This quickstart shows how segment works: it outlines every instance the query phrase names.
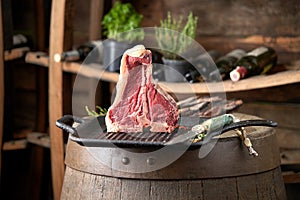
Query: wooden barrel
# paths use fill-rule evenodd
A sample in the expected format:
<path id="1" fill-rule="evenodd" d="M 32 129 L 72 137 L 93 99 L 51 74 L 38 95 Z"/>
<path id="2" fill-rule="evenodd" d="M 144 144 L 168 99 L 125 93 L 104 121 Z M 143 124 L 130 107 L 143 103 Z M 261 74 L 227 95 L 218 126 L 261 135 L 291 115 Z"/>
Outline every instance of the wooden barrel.
<path id="1" fill-rule="evenodd" d="M 280 167 L 279 149 L 278 148 L 274 129 L 267 127 L 246 127 L 248 135 L 260 156 L 254 157 L 250 156 L 247 149 L 233 131 L 228 132 L 218 139 L 217 142 L 207 156 L 199 159 L 199 149 L 193 149 L 185 151 L 178 159 L 167 166 L 157 170 L 144 173 L 132 173 L 124 171 L 115 170 L 100 162 L 91 154 L 90 148 L 96 148 L 106 155 L 111 155 L 116 165 L 123 165 L 128 166 L 132 163 L 123 155 L 119 155 L 118 148 L 102 147 L 86 147 L 70 140 L 68 142 L 65 161 L 66 165 L 66 171 L 62 190 L 61 199 L 68 199 L 72 200 L 81 199 L 121 199 L 128 200 L 135 199 L 140 200 L 157 199 L 180 199 L 184 200 L 193 199 L 207 200 L 216 199 L 245 199 L 250 200 L 263 199 L 267 200 L 274 199 L 286 199 L 286 194 Z M 146 150 L 137 148 L 126 149 L 131 152 L 142 152 Z M 146 164 L 151 165 L 150 159 L 145 158 Z M 249 115 L 245 117 L 249 120 Z"/>

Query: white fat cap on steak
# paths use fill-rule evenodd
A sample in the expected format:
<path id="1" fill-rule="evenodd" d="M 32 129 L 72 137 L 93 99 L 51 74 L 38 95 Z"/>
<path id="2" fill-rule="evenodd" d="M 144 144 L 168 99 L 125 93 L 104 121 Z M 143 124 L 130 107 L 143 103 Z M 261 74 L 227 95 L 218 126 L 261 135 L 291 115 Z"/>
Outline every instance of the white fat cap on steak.
<path id="1" fill-rule="evenodd" d="M 146 50 L 144 46 L 145 45 L 137 45 L 132 48 L 125 51 L 125 55 L 126 54 L 132 57 L 141 57 L 144 53 Z"/>

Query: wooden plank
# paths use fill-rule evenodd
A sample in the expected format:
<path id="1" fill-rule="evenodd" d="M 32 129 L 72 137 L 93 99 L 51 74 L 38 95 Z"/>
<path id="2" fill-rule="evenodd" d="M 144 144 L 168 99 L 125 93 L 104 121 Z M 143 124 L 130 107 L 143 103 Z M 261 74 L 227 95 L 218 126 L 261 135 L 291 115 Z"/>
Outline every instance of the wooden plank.
<path id="1" fill-rule="evenodd" d="M 81 186 L 82 184 L 81 182 L 84 177 L 85 174 L 83 173 L 79 173 L 75 170 L 71 168 L 67 167 L 66 167 L 64 183 L 63 184 L 63 189 L 61 195 L 61 199 L 73 199 L 75 200 L 80 198 L 80 197 L 76 195 L 80 195 L 79 192 L 72 192 L 75 191 L 78 189 L 79 185 Z"/>
<path id="2" fill-rule="evenodd" d="M 299 50 L 300 52 L 300 37 L 294 36 L 296 37 L 279 36 L 275 38 L 271 36 L 255 35 L 244 37 L 237 37 L 239 36 L 233 37 L 221 35 L 215 36 L 200 35 L 196 40 L 205 50 L 218 50 L 221 54 L 225 54 L 232 50 L 236 48 L 241 48 L 249 51 L 262 45 L 273 47 L 278 55 L 278 63 L 283 64 L 289 64 L 296 60 L 300 60 Z"/>
<path id="3" fill-rule="evenodd" d="M 211 93 L 228 92 L 243 91 L 277 86 L 300 82 L 300 70 L 291 70 L 289 71 L 285 71 L 270 75 L 262 75 L 250 77 L 246 79 L 241 80 L 237 82 L 232 82 L 231 80 L 227 80 L 222 82 L 216 83 L 196 83 L 192 84 L 182 83 L 174 83 L 160 82 L 159 84 L 162 88 L 168 92 L 179 93 L 184 94 L 193 92 L 196 93 Z"/>
<path id="4" fill-rule="evenodd" d="M 73 33 L 74 15 L 74 11 L 75 7 L 74 2 L 76 0 L 65 0 L 65 6 L 64 13 L 64 17 L 56 20 L 64 20 L 64 27 L 63 32 L 64 30 L 63 39 L 63 51 L 69 50 L 72 48 L 73 44 Z M 57 30 L 50 30 L 52 32 Z M 52 18 L 52 15 L 51 16 Z"/>
<path id="5" fill-rule="evenodd" d="M 49 65 L 49 56 L 44 52 L 28 52 L 25 57 L 25 62 L 28 63 L 29 63 L 41 66 L 48 67 Z"/>
<path id="6" fill-rule="evenodd" d="M 241 176 L 237 178 L 236 177 L 237 185 L 237 192 L 240 199 L 255 200 L 257 200 L 257 196 L 256 181 L 253 175 L 248 175 L 244 176 Z M 247 194 L 252 194 L 251 196 Z M 247 191 L 247 193 L 244 192 Z"/>
<path id="7" fill-rule="evenodd" d="M 25 139 L 21 139 L 19 140 L 13 140 L 5 142 L 4 141 L 3 147 L 3 151 L 14 150 L 24 149 L 27 148 L 27 140 Z"/>
<path id="8" fill-rule="evenodd" d="M 158 180 L 136 179 L 126 179 L 96 175 L 77 170 L 67 167 L 66 172 L 66 177 L 64 181 L 64 186 L 62 194 L 62 199 L 70 199 L 74 200 L 85 199 L 118 199 L 122 200 L 129 199 L 143 199 L 147 200 L 168 199 L 189 200 L 200 199 L 198 200 L 209 199 L 262 199 L 266 200 L 273 199 L 285 199 L 285 193 L 281 173 L 280 175 L 280 170 L 276 169 L 255 175 L 247 175 L 240 177 L 236 177 L 213 179 L 185 180 Z M 191 185 L 193 189 L 190 190 Z M 204 186 L 206 190 L 203 189 Z"/>
<path id="9" fill-rule="evenodd" d="M 122 179 L 122 186 L 120 191 L 121 193 L 121 199 L 149 199 L 150 193 L 150 181 L 146 180 L 127 179 Z M 133 190 L 131 189 L 134 188 Z M 127 192 L 130 191 L 132 192 Z M 155 198 L 158 199 L 160 198 Z M 165 190 L 164 192 L 166 192 Z"/>
<path id="10" fill-rule="evenodd" d="M 182 83 L 159 82 L 159 84 L 164 90 L 168 92 L 181 94 L 198 93 L 208 93 L 229 92 L 244 91 L 256 89 L 265 88 L 284 85 L 294 83 L 300 82 L 300 70 L 290 70 L 286 71 L 280 72 L 274 74 L 266 75 L 261 75 L 247 78 L 238 82 L 233 82 L 229 80 L 217 83 L 193 83 L 195 84 Z M 68 62 L 64 62 L 63 69 L 64 71 L 72 73 L 79 73 L 84 76 L 98 78 L 105 81 L 114 82 L 118 82 L 118 74 L 106 71 L 101 69 L 101 65 L 95 65 L 93 68 L 93 65 L 82 65 L 79 63 Z"/>
<path id="11" fill-rule="evenodd" d="M 217 50 L 223 54 L 225 54 L 231 50 L 237 48 L 241 48 L 249 51 L 257 47 L 262 45 L 266 45 L 274 48 L 278 55 L 278 63 L 290 64 L 293 61 L 300 59 L 299 50 L 300 52 L 300 37 L 298 36 L 293 37 L 283 36 L 279 36 L 275 37 L 262 35 L 252 35 L 243 37 L 239 36 L 233 37 L 222 35 L 213 36 L 211 35 L 203 35 L 205 36 L 200 36 L 196 39 L 199 43 L 201 45 L 207 50 L 213 49 Z"/>
<path id="12" fill-rule="evenodd" d="M 283 3 L 279 0 L 275 0 L 271 3 L 266 0 L 251 2 L 244 0 L 229 2 L 225 0 L 215 1 L 204 1 L 200 2 L 195 0 L 179 1 L 174 0 L 164 1 L 155 0 L 150 2 L 145 0 L 140 1 L 130 1 L 140 13 L 144 15 L 143 22 L 143 27 L 150 27 L 159 26 L 160 20 L 166 17 L 167 11 L 171 11 L 173 16 L 178 18 L 182 13 L 185 17 L 188 12 L 192 11 L 195 15 L 199 17 L 197 31 L 197 41 L 207 50 L 215 49 L 224 54 L 235 48 L 242 48 L 249 50 L 261 45 L 266 45 L 274 47 L 279 54 L 279 61 L 282 63 L 290 62 L 291 60 L 300 59 L 300 45 L 299 38 L 300 32 L 298 28 L 300 26 L 299 17 L 299 7 L 295 6 L 298 2 L 294 0 L 288 3 Z"/>
<path id="13" fill-rule="evenodd" d="M 204 199 L 203 194 L 204 193 L 203 190 L 203 180 L 192 180 L 194 181 L 185 180 L 186 184 L 184 185 L 187 185 L 187 191 L 186 198 L 184 199 L 189 199 L 191 200 L 196 198 L 196 199 L 200 200 Z"/>
<path id="14" fill-rule="evenodd" d="M 49 134 L 34 132 L 27 134 L 27 141 L 33 144 L 47 148 L 50 148 L 50 141 Z"/>
<path id="15" fill-rule="evenodd" d="M 61 190 L 63 181 L 64 173 L 64 151 L 63 147 L 64 143 L 63 139 L 62 130 L 56 127 L 55 122 L 63 115 L 62 106 L 62 88 L 63 80 L 62 63 L 54 62 L 54 55 L 57 53 L 61 54 L 64 50 L 65 24 L 65 15 L 67 0 L 52 0 L 51 17 L 50 29 L 49 66 L 49 127 L 51 150 L 52 183 L 53 187 L 53 196 L 55 200 L 60 199 Z"/>
<path id="16" fill-rule="evenodd" d="M 119 74 L 117 73 L 110 72 L 103 70 L 101 65 L 92 64 L 88 65 L 83 65 L 80 63 L 68 62 L 64 62 L 63 65 L 63 70 L 66 72 L 74 73 L 78 73 L 81 75 L 92 78 L 99 78 L 104 81 L 115 82 L 119 81 L 118 80 Z"/>
<path id="17" fill-rule="evenodd" d="M 151 200 L 162 199 L 176 199 L 182 200 L 187 198 L 180 198 L 179 194 L 180 188 L 179 184 L 180 182 L 181 181 L 177 181 L 176 184 L 172 181 L 151 181 L 149 193 L 150 197 L 149 199 Z"/>
<path id="18" fill-rule="evenodd" d="M 286 196 L 286 189 L 284 184 L 284 180 L 282 174 L 281 167 L 277 167 L 279 168 L 273 170 L 273 175 L 272 180 L 273 178 L 273 183 L 270 183 L 274 185 L 274 195 L 275 195 L 277 199 L 284 199 L 288 198 Z"/>
<path id="19" fill-rule="evenodd" d="M 104 200 L 118 199 L 122 199 L 121 196 L 121 192 L 120 192 L 122 188 L 122 179 L 116 178 L 107 177 L 103 176 L 101 178 L 101 176 L 97 179 L 103 179 L 104 182 L 103 183 L 104 186 L 102 194 L 104 196 L 102 196 Z"/>
<path id="20" fill-rule="evenodd" d="M 233 199 L 238 199 L 237 185 L 236 178 L 221 178 L 219 179 L 211 179 L 203 180 L 203 195 L 204 199 L 230 199 L 235 200 Z M 226 192 L 226 193 L 224 192 L 225 190 Z"/>
<path id="21" fill-rule="evenodd" d="M 36 10 L 35 9 L 37 17 L 36 18 L 36 29 L 37 35 L 36 33 L 37 41 L 37 48 L 40 50 L 45 50 L 46 46 L 45 41 L 45 20 L 44 5 L 44 1 L 42 0 L 35 0 Z"/>
<path id="22" fill-rule="evenodd" d="M 300 70 L 288 70 L 272 74 L 255 76 L 245 79 L 238 82 L 232 82 L 231 80 L 227 80 L 219 83 L 196 83 L 192 84 L 184 83 L 179 83 L 159 82 L 159 85 L 166 91 L 180 94 L 201 93 L 233 92 L 250 91 L 248 90 L 262 89 L 291 84 L 300 82 Z M 65 72 L 74 73 L 74 74 L 79 73 L 84 76 L 94 78 L 99 78 L 104 81 L 107 81 L 116 83 L 118 80 L 118 75 L 119 74 L 102 70 L 102 66 L 93 64 L 89 65 L 82 65 L 81 63 L 69 62 L 63 62 L 63 69 Z M 42 57 L 36 58 L 36 54 L 32 53 L 28 53 L 28 56 L 26 56 L 26 62 L 47 66 L 47 57 Z"/>
<path id="23" fill-rule="evenodd" d="M 285 51 L 293 53 L 298 53 L 300 50 L 300 37 L 292 37 L 280 36 L 275 38 L 270 36 L 256 35 L 252 35 L 244 38 L 239 38 L 237 39 L 237 43 L 241 43 L 250 44 L 260 45 L 266 43 L 271 45 L 272 46 L 274 46 L 276 44 L 272 45 L 272 42 L 275 40 L 276 42 L 277 49 L 281 51 Z"/>
<path id="24" fill-rule="evenodd" d="M 293 173 L 289 174 L 283 174 L 284 183 L 289 184 L 300 183 L 300 173 Z"/>
<path id="25" fill-rule="evenodd" d="M 294 164 L 299 165 L 300 161 L 300 148 L 296 149 L 287 149 L 283 148 L 281 149 L 280 150 L 281 164 L 284 165 L 292 165 Z"/>
<path id="26" fill-rule="evenodd" d="M 300 26 L 299 17 L 299 13 L 300 9 L 297 5 L 297 0 L 293 0 L 283 4 L 280 0 L 274 0 L 271 4 L 269 0 L 253 1 L 242 0 L 230 2 L 225 0 L 213 1 L 206 1 L 188 0 L 184 1 L 170 0 L 164 0 L 155 12 L 154 16 L 149 18 L 147 17 L 144 18 L 144 23 L 150 26 L 158 25 L 162 15 L 166 16 L 166 11 L 171 11 L 176 16 L 182 14 L 186 15 L 190 10 L 199 17 L 199 24 L 197 32 L 200 35 L 218 35 L 239 36 L 252 35 L 257 33 L 261 33 L 265 35 L 270 35 L 275 37 L 278 35 L 299 35 L 300 31 L 296 28 Z M 135 5 L 140 12 L 146 16 L 149 16 L 148 11 L 153 9 L 156 5 L 155 0 L 153 6 L 148 1 L 144 0 L 139 3 L 135 3 Z M 147 9 L 143 9 L 145 5 L 148 5 Z"/>
<path id="27" fill-rule="evenodd" d="M 101 22 L 104 10 L 104 1 L 95 0 L 91 0 L 90 7 L 90 20 L 89 36 L 89 40 L 99 40 L 101 37 L 101 30 L 102 32 L 101 26 Z"/>
<path id="28" fill-rule="evenodd" d="M 256 182 L 256 186 L 257 198 L 258 200 L 267 199 L 276 199 L 274 191 L 275 192 L 276 192 L 275 187 L 277 183 L 274 182 L 274 174 L 273 172 L 274 170 L 266 172 L 257 174 L 252 178 L 254 178 Z"/>
<path id="29" fill-rule="evenodd" d="M 4 54 L 4 60 L 7 61 L 12 60 L 23 57 L 26 53 L 27 52 L 30 50 L 29 47 L 19 47 L 21 48 L 17 48 L 10 50 L 6 50 Z"/>

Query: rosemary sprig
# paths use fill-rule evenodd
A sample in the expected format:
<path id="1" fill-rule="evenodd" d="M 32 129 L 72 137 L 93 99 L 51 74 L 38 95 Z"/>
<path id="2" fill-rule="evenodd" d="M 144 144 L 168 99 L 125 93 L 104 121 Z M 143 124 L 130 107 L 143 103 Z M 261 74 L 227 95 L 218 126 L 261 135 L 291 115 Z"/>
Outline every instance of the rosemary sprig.
<path id="1" fill-rule="evenodd" d="M 105 108 L 99 107 L 101 106 L 96 106 L 96 110 L 97 109 L 100 111 L 98 112 L 94 110 L 90 110 L 87 105 L 86 107 L 85 105 L 85 109 L 88 115 L 91 116 L 97 117 L 100 116 L 105 116 L 107 113 L 107 109 Z"/>
<path id="2" fill-rule="evenodd" d="M 190 12 L 187 19 L 185 23 L 183 23 L 183 17 L 184 16 L 180 15 L 178 20 L 172 16 L 168 11 L 167 18 L 160 21 L 160 27 L 155 28 L 155 34 L 157 42 L 161 52 L 165 58 L 170 59 L 181 59 L 179 55 L 185 52 L 189 48 L 196 36 L 196 30 L 198 21 L 198 17 L 194 16 L 192 12 Z"/>

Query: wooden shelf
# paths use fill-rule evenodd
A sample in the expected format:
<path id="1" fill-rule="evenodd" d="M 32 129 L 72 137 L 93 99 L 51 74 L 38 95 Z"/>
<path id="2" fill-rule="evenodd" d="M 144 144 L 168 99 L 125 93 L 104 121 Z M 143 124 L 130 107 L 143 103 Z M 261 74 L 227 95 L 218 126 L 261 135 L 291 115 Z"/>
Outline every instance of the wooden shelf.
<path id="1" fill-rule="evenodd" d="M 3 147 L 3 151 L 13 150 L 17 150 L 26 149 L 29 142 L 30 143 L 35 144 L 43 147 L 50 148 L 50 142 L 49 135 L 44 133 L 38 133 L 34 132 L 29 134 L 28 135 L 26 139 L 20 139 L 4 142 Z"/>
<path id="2" fill-rule="evenodd" d="M 214 83 L 195 83 L 191 84 L 187 83 L 178 83 L 160 82 L 158 83 L 165 91 L 175 93 L 188 94 L 192 92 L 195 93 L 209 93 L 230 92 L 243 91 L 271 87 L 283 85 L 300 82 L 300 70 L 289 70 L 280 72 L 270 75 L 261 75 L 252 77 L 242 80 L 238 82 L 232 82 L 231 80 L 227 80 L 222 82 Z M 118 74 L 110 72 L 104 70 L 100 70 L 102 66 L 92 65 L 82 65 L 78 63 L 66 63 L 66 61 L 63 65 L 63 70 L 67 72 L 73 73 L 77 73 L 85 76 L 95 78 L 99 78 L 102 80 L 116 83 L 118 80 Z"/>
<path id="3" fill-rule="evenodd" d="M 25 62 L 28 63 L 37 65 L 47 67 L 49 66 L 49 59 L 48 54 L 47 54 L 44 52 L 28 52 L 25 57 Z"/>
<path id="4" fill-rule="evenodd" d="M 65 62 L 63 64 L 63 71 L 73 73 L 77 73 L 84 76 L 94 78 L 98 78 L 101 80 L 116 83 L 118 80 L 119 74 L 117 73 L 115 73 L 104 70 L 102 65 L 93 64 L 85 65 L 79 63 Z"/>
<path id="5" fill-rule="evenodd" d="M 246 79 L 241 80 L 238 82 L 232 82 L 231 80 L 227 80 L 222 82 L 212 83 L 195 83 L 191 84 L 187 83 L 178 83 L 160 82 L 158 83 L 164 90 L 168 92 L 185 94 L 194 93 L 210 93 L 229 92 L 233 92 L 251 90 L 271 87 L 278 86 L 300 82 L 300 67 L 294 66 L 292 67 L 287 67 L 291 69 L 290 70 L 279 72 L 269 75 L 262 75 L 250 77 Z M 104 67 L 98 64 L 93 64 L 85 65 L 80 63 L 72 62 L 63 62 L 63 71 L 71 73 L 78 74 L 88 77 L 93 78 L 98 78 L 101 80 L 116 83 L 118 80 L 119 73 L 108 72 L 102 68 Z M 29 52 L 26 56 L 26 62 L 43 66 L 48 67 L 49 59 L 45 53 L 39 52 Z"/>
<path id="6" fill-rule="evenodd" d="M 271 87 L 284 85 L 294 83 L 300 82 L 300 70 L 287 70 L 289 71 L 280 72 L 270 75 L 263 75 L 255 76 L 242 80 L 238 82 L 232 82 L 231 80 L 227 80 L 222 82 L 216 83 L 196 83 L 192 84 L 176 83 L 160 83 L 160 86 L 164 89 L 169 92 L 182 93 L 188 93 L 192 90 L 196 93 L 208 93 L 229 92 L 233 92 L 251 90 Z M 188 86 L 191 89 L 187 89 Z"/>
<path id="7" fill-rule="evenodd" d="M 169 92 L 187 94 L 192 92 L 197 93 L 207 93 L 230 92 L 243 91 L 271 87 L 283 85 L 300 82 L 300 70 L 289 70 L 280 72 L 270 75 L 261 75 L 252 77 L 242 80 L 238 82 L 232 82 L 231 80 L 227 80 L 222 82 L 214 83 L 195 83 L 191 84 L 187 83 L 177 83 L 161 82 L 157 83 L 166 91 Z M 63 62 L 63 70 L 67 72 L 73 73 L 77 73 L 81 75 L 93 78 L 99 78 L 102 80 L 116 83 L 118 80 L 118 74 L 106 71 L 99 65 L 84 65 L 77 63 Z"/>
<path id="8" fill-rule="evenodd" d="M 17 59 L 22 57 L 30 50 L 29 47 L 21 47 L 19 48 L 15 48 L 11 50 L 6 50 L 4 53 L 4 60 L 7 61 Z"/>
<path id="9" fill-rule="evenodd" d="M 284 183 L 289 184 L 300 183 L 300 173 L 296 173 L 293 172 L 289 173 L 283 173 L 283 177 Z"/>
<path id="10" fill-rule="evenodd" d="M 35 144 L 39 146 L 45 147 L 46 148 L 50 148 L 50 139 L 49 134 L 43 133 L 33 132 L 27 135 L 27 141 L 30 143 Z"/>
<path id="11" fill-rule="evenodd" d="M 26 149 L 27 147 L 27 143 L 28 143 L 26 139 L 18 139 L 20 140 L 15 140 L 4 142 L 3 147 L 3 151 L 14 150 Z"/>

